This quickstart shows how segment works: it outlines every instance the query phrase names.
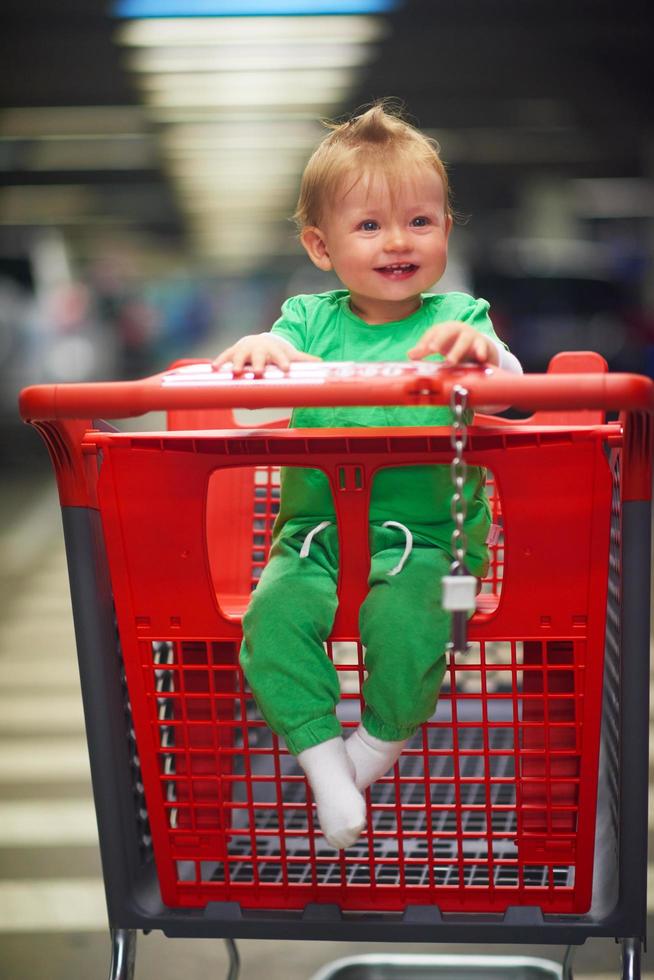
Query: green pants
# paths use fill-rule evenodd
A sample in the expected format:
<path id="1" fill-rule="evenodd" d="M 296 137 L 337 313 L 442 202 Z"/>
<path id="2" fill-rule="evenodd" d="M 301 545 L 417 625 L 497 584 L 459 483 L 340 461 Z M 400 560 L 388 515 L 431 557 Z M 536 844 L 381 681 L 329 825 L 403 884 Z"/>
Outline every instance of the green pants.
<path id="1" fill-rule="evenodd" d="M 337 607 L 338 540 L 336 527 L 331 525 L 313 537 L 308 557 L 299 557 L 305 533 L 277 539 L 243 620 L 243 642 L 239 659 L 263 717 L 274 732 L 283 737 L 293 754 L 342 734 L 334 709 L 340 698 L 338 675 L 323 646 L 331 631 Z M 362 689 L 365 705 L 362 721 L 369 733 L 387 741 L 408 738 L 434 712 L 445 669 L 445 647 L 450 635 L 450 614 L 441 608 L 441 578 L 449 572 L 451 558 L 437 547 L 415 543 L 399 574 L 389 575 L 402 559 L 406 540 L 402 529 L 370 526 L 371 569 L 368 582 L 370 590 L 360 609 L 360 638 L 366 650 L 365 665 L 368 674 Z"/>

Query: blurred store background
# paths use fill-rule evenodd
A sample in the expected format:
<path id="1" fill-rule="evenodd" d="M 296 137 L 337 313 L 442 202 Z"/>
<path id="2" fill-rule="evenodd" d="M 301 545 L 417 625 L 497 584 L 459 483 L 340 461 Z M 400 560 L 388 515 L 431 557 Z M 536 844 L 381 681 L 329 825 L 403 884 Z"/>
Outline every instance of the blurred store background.
<path id="1" fill-rule="evenodd" d="M 0 974 L 10 978 L 106 975 L 105 916 L 73 646 L 58 506 L 46 453 L 36 433 L 17 419 L 17 392 L 29 383 L 138 377 L 160 370 L 177 357 L 214 355 L 238 335 L 268 329 L 286 295 L 333 287 L 303 256 L 290 221 L 303 164 L 321 135 L 320 118 L 337 117 L 385 95 L 400 98 L 416 124 L 438 139 L 449 168 L 458 215 L 443 289 L 468 289 L 491 300 L 494 323 L 528 370 L 543 370 L 552 354 L 565 349 L 597 349 L 614 369 L 654 374 L 654 20 L 649 0 L 119 0 L 0 0 L 0 590 L 5 600 L 0 628 Z M 281 959 L 249 943 L 245 978 L 307 976 L 334 954 L 314 943 L 291 947 Z M 189 972 L 183 946 L 153 936 L 143 941 L 148 974 L 164 979 Z M 588 944 L 580 953 L 580 975 L 608 978 L 616 955 L 610 945 Z M 192 955 L 221 974 L 215 950 L 194 942 Z"/>
<path id="2" fill-rule="evenodd" d="M 332 285 L 313 271 L 296 243 L 290 222 L 301 168 L 322 131 L 318 119 L 339 115 L 382 95 L 400 97 L 417 123 L 438 139 L 450 170 L 459 217 L 445 288 L 466 287 L 490 299 L 497 326 L 530 371 L 540 369 L 560 349 L 591 348 L 602 352 L 614 369 L 654 373 L 654 110 L 651 67 L 654 27 L 650 5 L 633 0 L 456 0 L 115 0 L 2 0 L 0 49 L 0 420 L 5 467 L 43 454 L 35 439 L 16 419 L 16 394 L 23 384 L 43 381 L 133 377 L 159 370 L 173 358 L 217 351 L 233 336 L 268 328 L 286 294 Z"/>

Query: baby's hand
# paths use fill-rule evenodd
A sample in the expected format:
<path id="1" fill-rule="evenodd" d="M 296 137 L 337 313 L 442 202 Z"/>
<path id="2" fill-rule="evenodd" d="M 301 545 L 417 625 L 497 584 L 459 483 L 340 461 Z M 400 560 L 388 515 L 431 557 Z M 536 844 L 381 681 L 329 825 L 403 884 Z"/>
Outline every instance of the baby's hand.
<path id="1" fill-rule="evenodd" d="M 246 367 L 251 368 L 255 375 L 261 375 L 268 364 L 275 365 L 284 371 L 288 370 L 291 362 L 296 361 L 318 361 L 322 358 L 297 351 L 289 344 L 269 334 L 265 333 L 257 335 L 249 335 L 242 338 L 222 352 L 212 363 L 213 370 L 217 370 L 225 364 L 231 361 L 233 374 L 240 374 Z"/>
<path id="2" fill-rule="evenodd" d="M 495 365 L 499 364 L 499 353 L 496 345 L 487 337 L 476 330 L 468 324 L 457 321 L 451 321 L 433 326 L 426 331 L 416 346 L 407 352 L 410 359 L 420 359 L 435 353 L 442 354 L 447 362 L 453 364 L 471 360 L 481 363 L 490 363 Z"/>

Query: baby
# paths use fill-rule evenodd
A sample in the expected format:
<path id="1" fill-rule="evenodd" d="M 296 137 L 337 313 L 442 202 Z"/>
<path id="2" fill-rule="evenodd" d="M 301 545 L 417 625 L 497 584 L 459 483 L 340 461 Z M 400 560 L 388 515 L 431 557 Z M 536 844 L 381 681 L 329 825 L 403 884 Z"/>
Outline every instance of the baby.
<path id="1" fill-rule="evenodd" d="M 447 465 L 381 469 L 373 485 L 369 516 L 370 565 L 369 592 L 360 609 L 360 637 L 365 650 L 364 710 L 359 728 L 345 741 L 335 711 L 340 695 L 337 672 L 324 651 L 337 608 L 338 539 L 333 502 L 326 475 L 315 469 L 289 467 L 282 471 L 280 512 L 275 524 L 270 556 L 244 617 L 241 664 L 265 721 L 284 740 L 309 779 L 323 836 L 335 849 L 351 846 L 366 825 L 364 790 L 393 767 L 409 738 L 434 712 L 445 668 L 445 650 L 450 631 L 450 614 L 441 607 L 441 580 L 451 567 L 451 479 Z M 302 244 L 318 269 L 333 271 L 345 288 L 287 299 L 271 332 L 242 338 L 214 360 L 215 369 L 230 361 L 235 374 L 247 367 L 260 374 L 268 363 L 285 370 L 292 361 L 400 361 L 408 358 L 487 363 L 518 372 L 522 368 L 495 335 L 486 301 L 458 292 L 435 294 L 427 292 L 444 274 L 452 222 L 447 176 L 436 144 L 380 103 L 346 123 L 332 126 L 308 162 L 302 180 L 296 218 Z M 293 427 L 392 426 L 450 425 L 450 409 L 439 406 L 296 408 L 290 421 Z M 482 577 L 486 567 L 490 517 L 483 468 L 469 467 L 465 488 L 468 573 Z"/>

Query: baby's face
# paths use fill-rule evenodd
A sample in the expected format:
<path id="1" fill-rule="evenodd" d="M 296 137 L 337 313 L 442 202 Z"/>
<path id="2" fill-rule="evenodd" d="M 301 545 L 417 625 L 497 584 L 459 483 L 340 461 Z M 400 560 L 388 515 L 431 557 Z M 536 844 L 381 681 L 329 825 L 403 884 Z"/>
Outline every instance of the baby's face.
<path id="1" fill-rule="evenodd" d="M 336 275 L 350 291 L 357 306 L 367 303 L 397 304 L 403 311 L 412 300 L 439 280 L 445 271 L 451 218 L 446 214 L 443 183 L 437 173 L 424 169 L 393 183 L 392 188 L 383 176 L 364 177 L 351 188 L 343 187 L 320 225 L 326 252 Z"/>

